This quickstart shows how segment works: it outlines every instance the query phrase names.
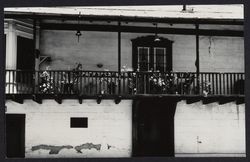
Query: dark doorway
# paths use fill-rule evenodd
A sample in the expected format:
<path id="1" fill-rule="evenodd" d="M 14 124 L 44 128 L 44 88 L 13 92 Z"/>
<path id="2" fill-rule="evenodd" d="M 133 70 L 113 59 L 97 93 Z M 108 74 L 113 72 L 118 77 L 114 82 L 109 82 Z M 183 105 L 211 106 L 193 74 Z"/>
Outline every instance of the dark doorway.
<path id="1" fill-rule="evenodd" d="M 34 44 L 32 39 L 30 39 L 18 36 L 17 39 L 17 69 L 22 70 L 34 70 L 35 62 L 35 56 L 33 50 L 33 44 Z"/>
<path id="2" fill-rule="evenodd" d="M 33 73 L 30 71 L 33 71 L 35 68 L 35 56 L 33 48 L 34 44 L 33 40 L 31 39 L 26 38 L 18 36 L 17 39 L 17 70 L 16 76 L 17 88 L 18 92 L 23 93 L 31 92 L 32 91 L 33 81 Z"/>
<path id="3" fill-rule="evenodd" d="M 16 158 L 25 157 L 25 115 L 23 114 L 6 114 L 6 153 L 8 158 Z"/>
<path id="4" fill-rule="evenodd" d="M 134 130 L 133 128 L 134 135 L 133 150 L 134 156 L 174 156 L 174 116 L 177 102 L 172 99 L 168 99 L 164 100 L 160 99 L 142 99 L 144 100 L 135 101 L 134 106 Z"/>

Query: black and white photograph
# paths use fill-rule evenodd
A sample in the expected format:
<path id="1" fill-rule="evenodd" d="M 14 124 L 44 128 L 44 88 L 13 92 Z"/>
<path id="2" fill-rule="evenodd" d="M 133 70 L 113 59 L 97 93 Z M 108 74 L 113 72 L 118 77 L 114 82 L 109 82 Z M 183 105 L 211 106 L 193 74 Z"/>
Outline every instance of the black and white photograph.
<path id="1" fill-rule="evenodd" d="M 246 157 L 245 96 L 244 5 L 240 4 L 186 5 L 181 5 L 88 6 L 25 7 L 4 7 L 4 16 L 5 84 L 5 116 L 6 158 L 120 158 L 143 157 Z"/>

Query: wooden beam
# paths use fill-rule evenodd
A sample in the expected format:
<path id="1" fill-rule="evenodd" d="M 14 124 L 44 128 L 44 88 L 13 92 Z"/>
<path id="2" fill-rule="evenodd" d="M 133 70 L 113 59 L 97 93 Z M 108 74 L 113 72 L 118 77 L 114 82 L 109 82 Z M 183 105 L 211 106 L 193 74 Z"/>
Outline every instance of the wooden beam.
<path id="1" fill-rule="evenodd" d="M 210 97 L 208 98 L 203 98 L 202 101 L 203 104 L 208 104 L 213 103 L 218 101 L 219 99 L 214 97 Z"/>
<path id="2" fill-rule="evenodd" d="M 157 34 L 167 34 L 188 35 L 194 35 L 213 36 L 224 36 L 237 37 L 241 37 L 245 36 L 243 31 L 235 30 L 216 30 L 200 29 L 196 29 L 176 28 L 171 28 L 167 27 L 163 28 L 164 27 L 158 28 L 151 27 L 131 26 L 122 26 L 118 27 L 117 25 L 102 25 L 82 24 L 69 24 L 49 23 L 41 23 L 40 26 L 42 30 L 69 30 L 76 31 L 74 30 L 89 31 L 95 31 L 114 32 L 118 32 L 139 33 L 155 33 L 157 29 Z"/>
<path id="3" fill-rule="evenodd" d="M 240 97 L 236 99 L 236 103 L 237 105 L 245 103 L 245 99 L 241 97 Z"/>
<path id="4" fill-rule="evenodd" d="M 55 97 L 55 101 L 59 104 L 62 104 L 62 96 L 60 95 L 56 95 Z"/>
<path id="5" fill-rule="evenodd" d="M 219 104 L 221 105 L 232 102 L 236 100 L 235 98 L 228 98 L 224 97 L 219 99 Z"/>
<path id="6" fill-rule="evenodd" d="M 98 105 L 99 103 L 100 105 L 102 98 L 101 94 L 100 96 L 98 96 L 96 101 Z"/>
<path id="7" fill-rule="evenodd" d="M 115 100 L 115 104 L 119 104 L 121 101 L 121 96 L 118 96 Z"/>
<path id="8" fill-rule="evenodd" d="M 31 99 L 39 104 L 42 104 L 42 100 L 41 96 L 33 94 L 35 95 L 31 96 L 34 97 Z"/>
<path id="9" fill-rule="evenodd" d="M 80 104 L 82 104 L 83 98 L 82 96 L 78 96 L 79 105 Z"/>
<path id="10" fill-rule="evenodd" d="M 186 100 L 186 104 L 192 104 L 200 101 L 202 99 L 199 97 L 195 98 L 187 98 Z"/>
<path id="11" fill-rule="evenodd" d="M 122 22 L 146 22 L 153 23 L 151 22 L 160 23 L 183 24 L 197 24 L 195 23 L 202 24 L 210 24 L 229 25 L 243 25 L 245 20 L 241 19 L 208 19 L 202 18 L 204 19 L 190 18 L 165 18 L 145 17 L 124 16 L 120 16 L 94 15 L 81 15 L 81 16 L 80 20 L 89 21 L 115 21 L 119 20 Z M 40 14 L 38 13 L 34 14 L 22 13 L 4 12 L 4 18 L 19 18 L 26 19 L 24 18 L 32 19 L 36 19 L 63 20 L 75 20 L 77 19 L 79 15 L 74 15 L 46 14 Z"/>
<path id="12" fill-rule="evenodd" d="M 16 102 L 20 104 L 23 104 L 24 99 L 23 99 L 22 95 L 12 95 L 12 101 Z"/>

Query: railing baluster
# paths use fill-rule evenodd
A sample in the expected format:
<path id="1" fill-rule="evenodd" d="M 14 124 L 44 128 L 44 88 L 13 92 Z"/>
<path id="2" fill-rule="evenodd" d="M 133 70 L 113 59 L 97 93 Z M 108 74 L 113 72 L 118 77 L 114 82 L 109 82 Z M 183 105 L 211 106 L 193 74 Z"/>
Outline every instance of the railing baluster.
<path id="1" fill-rule="evenodd" d="M 86 83 L 86 72 L 82 72 L 83 77 L 83 81 L 82 86 L 83 84 L 82 94 L 85 95 L 86 93 L 86 89 L 85 88 L 87 84 Z"/>
<path id="2" fill-rule="evenodd" d="M 221 73 L 221 94 L 225 94 L 224 80 L 224 73 Z"/>
<path id="3" fill-rule="evenodd" d="M 236 92 L 235 88 L 236 80 L 236 74 L 235 72 L 233 76 L 234 80 L 233 78 L 234 82 L 233 83 L 233 88 L 234 94 L 236 94 L 235 90 Z"/>
<path id="4" fill-rule="evenodd" d="M 220 84 L 219 82 L 220 88 L 220 95 L 224 94 L 224 89 L 225 91 L 224 87 L 225 89 L 224 83 L 225 79 L 224 81 L 224 73 L 219 73 L 220 77 Z"/>
<path id="5" fill-rule="evenodd" d="M 79 94 L 78 95 L 82 94 L 82 71 L 80 71 L 79 70 L 78 74 L 77 78 L 78 76 L 78 81 L 80 85 L 80 89 L 79 87 L 78 91 Z"/>
<path id="6" fill-rule="evenodd" d="M 233 93 L 233 79 L 232 75 L 234 74 L 230 73 L 230 91 L 232 95 Z"/>
<path id="7" fill-rule="evenodd" d="M 229 96 L 230 92 L 230 73 L 227 73 L 227 93 Z"/>
<path id="8" fill-rule="evenodd" d="M 98 94 L 98 89 L 97 84 L 98 86 L 98 80 L 100 82 L 101 77 L 102 75 L 100 73 L 100 78 L 97 72 L 94 76 L 95 76 L 94 79 L 95 77 L 95 82 L 96 88 L 95 89 L 95 93 Z"/>
<path id="9" fill-rule="evenodd" d="M 209 93 L 211 96 L 212 91 L 211 93 L 211 74 L 210 73 L 206 74 L 208 75 L 209 89 Z"/>
<path id="10" fill-rule="evenodd" d="M 203 78 L 203 73 L 200 73 L 199 77 L 200 75 L 200 80 L 199 78 L 200 82 L 200 86 L 199 84 L 200 88 L 199 87 L 200 91 L 199 94 L 202 95 L 203 93 L 203 83 L 204 85 Z"/>
<path id="11" fill-rule="evenodd" d="M 192 73 L 192 76 L 195 77 L 191 79 L 193 79 L 192 84 L 193 84 L 191 94 L 195 94 L 196 88 L 195 90 L 196 85 L 194 85 L 198 82 L 196 80 L 197 78 L 196 73 Z"/>
<path id="12" fill-rule="evenodd" d="M 11 95 L 12 91 L 11 93 L 11 87 L 13 87 L 13 83 L 14 84 L 11 80 L 11 76 L 14 71 L 9 71 L 9 85 L 8 89 L 9 87 L 8 91 Z M 14 88 L 12 88 L 12 89 L 13 89 Z"/>
<path id="13" fill-rule="evenodd" d="M 215 93 L 215 86 L 214 77 L 214 73 L 211 74 L 212 78 L 212 83 L 211 81 L 212 90 L 211 94 L 214 95 Z"/>
<path id="14" fill-rule="evenodd" d="M 179 90 L 179 77 L 177 72 L 176 75 L 176 87 L 175 92 L 176 90 L 175 94 L 177 91 L 178 95 L 180 93 Z"/>

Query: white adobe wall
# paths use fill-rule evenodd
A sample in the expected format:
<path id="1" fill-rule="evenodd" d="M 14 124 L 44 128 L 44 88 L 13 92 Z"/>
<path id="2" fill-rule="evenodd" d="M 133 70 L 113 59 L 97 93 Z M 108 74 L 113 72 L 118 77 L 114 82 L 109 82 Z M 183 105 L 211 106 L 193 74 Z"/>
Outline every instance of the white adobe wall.
<path id="1" fill-rule="evenodd" d="M 128 100 L 122 100 L 119 104 L 115 104 L 113 100 L 102 100 L 101 104 L 97 104 L 95 100 L 84 100 L 82 104 L 79 104 L 78 100 L 63 100 L 63 104 L 59 104 L 53 100 L 43 100 L 43 104 L 38 104 L 30 100 L 25 100 L 24 104 L 20 104 L 7 100 L 6 104 L 7 108 L 7 113 L 19 113 L 26 114 L 25 143 L 25 157 L 29 158 L 44 157 L 48 158 L 53 157 L 130 157 L 132 148 L 132 101 Z M 32 146 L 37 146 L 42 144 L 46 145 L 59 146 L 68 145 L 74 147 L 84 144 L 89 145 L 86 143 L 92 144 L 98 146 L 97 148 L 81 149 L 82 153 L 78 153 L 74 148 L 60 150 L 58 154 L 49 154 L 49 150 L 40 149 L 32 152 Z M 88 117 L 88 128 L 70 128 L 70 117 Z M 99 146 L 101 150 L 98 150 Z"/>
<path id="2" fill-rule="evenodd" d="M 78 44 L 77 39 L 75 35 L 76 31 L 67 31 L 43 30 L 41 34 L 40 46 L 41 54 L 51 56 L 52 62 L 48 64 L 43 64 L 42 68 L 44 69 L 47 65 L 51 65 L 51 69 L 72 69 L 78 61 L 83 64 L 83 70 L 103 70 L 105 69 L 117 71 L 118 35 L 116 32 L 105 32 L 83 31 Z M 234 37 L 200 36 L 200 72 L 244 72 L 244 37 Z M 195 64 L 196 56 L 195 35 L 184 35 L 162 34 L 158 35 L 174 41 L 173 46 L 173 71 L 190 71 L 195 72 L 196 70 Z M 130 70 L 132 67 L 132 46 L 131 39 L 152 34 L 142 33 L 121 33 L 121 57 L 122 59 L 121 66 L 126 65 Z M 206 25 L 199 27 L 206 29 L 220 29 L 243 30 L 241 26 L 227 26 Z M 166 26 L 166 27 L 189 28 L 194 28 L 194 25 L 178 25 Z M 98 63 L 105 65 L 101 68 L 97 68 Z"/>
<path id="3" fill-rule="evenodd" d="M 237 105 L 233 102 L 221 105 L 217 103 L 213 103 L 205 105 L 199 102 L 192 104 L 188 104 L 184 101 L 182 101 L 177 104 L 177 107 L 175 117 L 175 152 L 176 156 L 241 156 L 245 156 L 245 104 Z"/>

